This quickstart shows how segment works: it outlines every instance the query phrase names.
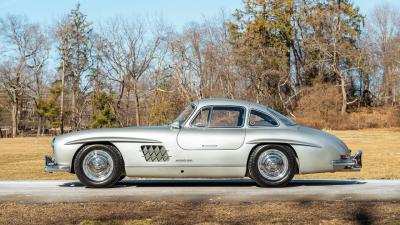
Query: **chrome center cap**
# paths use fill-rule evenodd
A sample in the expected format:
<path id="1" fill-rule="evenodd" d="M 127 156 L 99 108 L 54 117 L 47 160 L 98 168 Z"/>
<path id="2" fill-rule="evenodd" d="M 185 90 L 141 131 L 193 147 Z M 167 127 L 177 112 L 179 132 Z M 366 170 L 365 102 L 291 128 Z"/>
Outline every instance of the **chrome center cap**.
<path id="1" fill-rule="evenodd" d="M 276 157 L 272 156 L 271 157 L 267 159 L 266 164 L 267 169 L 274 170 L 276 170 L 278 167 L 282 162 L 282 160 Z"/>
<path id="2" fill-rule="evenodd" d="M 289 165 L 288 160 L 285 154 L 278 150 L 272 149 L 268 149 L 259 156 L 258 161 L 258 169 L 262 176 L 270 180 L 278 180 L 285 176 L 289 168 Z"/>
<path id="3" fill-rule="evenodd" d="M 89 166 L 93 166 L 91 167 L 98 171 L 99 171 L 103 170 L 107 168 L 108 164 L 106 160 L 107 159 L 104 159 L 100 157 L 96 157 L 94 158 L 89 162 Z"/>

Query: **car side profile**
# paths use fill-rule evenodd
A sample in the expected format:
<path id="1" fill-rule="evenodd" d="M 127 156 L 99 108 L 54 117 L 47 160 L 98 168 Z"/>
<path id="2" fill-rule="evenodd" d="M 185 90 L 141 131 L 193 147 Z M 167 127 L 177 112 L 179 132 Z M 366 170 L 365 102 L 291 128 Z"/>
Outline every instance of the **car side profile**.
<path id="1" fill-rule="evenodd" d="M 350 150 L 340 139 L 323 131 L 298 125 L 289 118 L 263 105 L 241 100 L 223 99 L 204 99 L 191 102 L 171 124 L 163 126 L 115 128 L 85 130 L 66 134 L 53 138 L 52 143 L 54 158 L 50 156 L 45 156 L 45 172 L 63 171 L 76 174 L 80 181 L 88 187 L 110 187 L 126 176 L 139 177 L 180 178 L 236 178 L 249 177 L 255 180 L 258 185 L 264 187 L 285 186 L 292 180 L 295 174 L 301 174 L 342 171 L 359 171 L 362 166 L 362 151 L 357 151 L 353 157 Z"/>

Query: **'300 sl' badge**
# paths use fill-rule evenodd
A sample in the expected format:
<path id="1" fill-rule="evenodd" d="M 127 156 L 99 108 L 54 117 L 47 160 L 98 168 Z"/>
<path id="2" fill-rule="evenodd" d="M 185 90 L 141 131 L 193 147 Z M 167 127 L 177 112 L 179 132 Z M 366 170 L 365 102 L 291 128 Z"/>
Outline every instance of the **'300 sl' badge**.
<path id="1" fill-rule="evenodd" d="M 191 159 L 177 159 L 176 162 L 193 162 L 193 160 Z"/>

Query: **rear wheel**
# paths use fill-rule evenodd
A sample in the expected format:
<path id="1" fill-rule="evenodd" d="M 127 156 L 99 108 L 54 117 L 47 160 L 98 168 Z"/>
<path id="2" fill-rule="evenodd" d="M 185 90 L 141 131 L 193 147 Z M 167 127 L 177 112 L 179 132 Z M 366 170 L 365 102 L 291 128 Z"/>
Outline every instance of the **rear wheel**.
<path id="1" fill-rule="evenodd" d="M 107 145 L 97 144 L 86 146 L 78 152 L 74 164 L 74 169 L 76 174 L 78 178 L 85 186 L 98 188 L 109 187 L 113 186 L 117 182 L 118 182 L 122 175 L 124 167 L 123 159 L 119 151 L 115 147 Z"/>
<path id="2" fill-rule="evenodd" d="M 263 145 L 259 146 L 251 153 L 248 164 L 248 168 L 250 176 L 255 180 L 257 184 L 263 187 L 275 187 L 284 186 L 288 184 L 293 178 L 296 171 L 296 159 L 293 150 L 286 146 L 278 145 Z"/>

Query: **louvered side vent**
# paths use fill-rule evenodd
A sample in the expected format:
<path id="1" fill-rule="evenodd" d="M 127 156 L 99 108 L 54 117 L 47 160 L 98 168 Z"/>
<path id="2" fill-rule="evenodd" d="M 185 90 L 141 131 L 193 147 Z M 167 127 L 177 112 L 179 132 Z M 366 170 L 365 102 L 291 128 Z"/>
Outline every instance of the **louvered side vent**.
<path id="1" fill-rule="evenodd" d="M 149 162 L 164 162 L 169 161 L 169 156 L 164 146 L 149 145 L 140 146 L 143 153 L 145 160 Z"/>

